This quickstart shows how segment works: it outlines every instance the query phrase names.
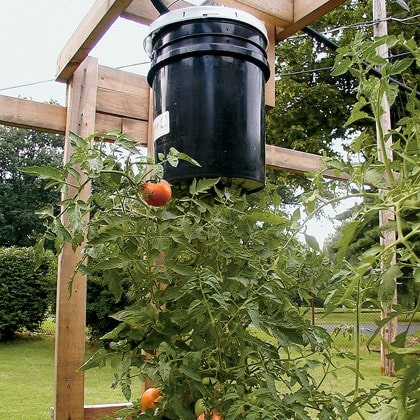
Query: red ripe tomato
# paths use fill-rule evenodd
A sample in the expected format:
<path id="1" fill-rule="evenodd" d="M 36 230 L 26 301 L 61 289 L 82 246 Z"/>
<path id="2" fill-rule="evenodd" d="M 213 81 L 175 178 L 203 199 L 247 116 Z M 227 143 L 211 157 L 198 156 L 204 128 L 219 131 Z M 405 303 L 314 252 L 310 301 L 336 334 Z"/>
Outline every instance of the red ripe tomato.
<path id="1" fill-rule="evenodd" d="M 148 181 L 143 184 L 141 192 L 144 200 L 151 206 L 158 207 L 166 205 L 170 200 L 172 193 L 170 184 L 165 180 L 160 180 L 155 182 L 153 181 Z"/>
<path id="2" fill-rule="evenodd" d="M 147 389 L 143 392 L 143 393 L 141 397 L 141 407 L 143 411 L 144 411 L 149 408 L 150 409 L 155 410 L 156 408 L 155 402 L 156 403 L 162 400 L 159 389 L 152 387 Z"/>
<path id="3" fill-rule="evenodd" d="M 223 417 L 220 411 L 216 410 L 212 410 L 211 415 L 211 420 L 223 420 Z M 208 417 L 208 413 L 204 413 L 204 412 L 198 416 L 196 420 L 206 420 Z"/>

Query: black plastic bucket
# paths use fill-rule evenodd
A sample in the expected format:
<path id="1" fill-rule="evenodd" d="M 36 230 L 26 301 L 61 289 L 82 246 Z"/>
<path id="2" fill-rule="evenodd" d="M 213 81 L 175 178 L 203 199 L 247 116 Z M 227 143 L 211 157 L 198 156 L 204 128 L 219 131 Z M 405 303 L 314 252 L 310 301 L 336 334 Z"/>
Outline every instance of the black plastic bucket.
<path id="1" fill-rule="evenodd" d="M 165 178 L 174 185 L 189 185 L 193 178 L 221 178 L 222 185 L 237 186 L 247 192 L 259 190 L 265 186 L 265 105 L 264 88 L 270 74 L 266 53 L 268 41 L 264 25 L 258 19 L 244 12 L 224 7 L 208 6 L 182 9 L 167 13 L 151 24 L 149 36 L 145 39 L 145 49 L 149 52 L 152 61 L 147 80 L 153 89 L 153 134 L 156 158 L 160 152 L 166 155 L 172 146 L 201 163 L 199 168 L 183 161 L 175 168 L 165 164 Z"/>

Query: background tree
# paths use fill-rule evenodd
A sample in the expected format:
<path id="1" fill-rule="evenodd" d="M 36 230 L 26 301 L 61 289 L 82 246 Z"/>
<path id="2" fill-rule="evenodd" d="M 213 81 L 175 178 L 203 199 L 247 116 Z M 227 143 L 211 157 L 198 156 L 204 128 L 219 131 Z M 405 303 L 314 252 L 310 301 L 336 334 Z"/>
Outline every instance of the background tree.
<path id="1" fill-rule="evenodd" d="M 344 74 L 339 77 L 332 77 L 331 70 L 337 53 L 305 33 L 301 32 L 276 45 L 276 107 L 267 113 L 267 143 L 293 149 L 323 155 L 333 156 L 343 151 L 349 152 L 347 145 L 356 134 L 363 130 L 365 144 L 374 145 L 376 141 L 373 123 L 366 120 L 360 120 L 348 126 L 344 125 L 349 116 L 351 108 L 356 101 L 355 89 L 356 81 L 350 74 Z M 339 45 L 346 45 L 353 39 L 357 31 L 372 35 L 372 2 L 348 1 L 312 24 L 311 27 Z M 280 186 L 279 191 L 284 201 L 292 203 L 296 201 L 296 191 L 307 190 L 311 181 L 304 176 L 278 171 L 269 171 L 269 177 Z M 389 20 L 389 34 L 403 33 L 406 39 L 411 37 L 418 38 L 420 34 L 419 25 L 415 25 L 415 20 L 400 21 Z M 414 87 L 419 83 L 419 75 L 414 64 L 403 74 L 398 76 L 400 81 Z M 403 92 L 392 109 L 396 120 L 400 118 L 407 98 Z M 408 0 L 411 16 L 415 16 L 420 12 L 420 7 L 416 1 Z M 390 51 L 393 56 L 406 53 L 396 47 Z M 366 148 L 364 154 L 373 149 Z"/>
<path id="2" fill-rule="evenodd" d="M 365 224 L 363 229 L 357 231 L 352 241 L 347 246 L 343 255 L 344 259 L 355 264 L 364 252 L 378 244 L 382 234 L 378 217 L 373 217 Z M 415 61 L 411 59 L 415 51 L 409 51 L 406 43 L 391 43 L 389 63 L 399 63 L 399 67 L 404 68 L 403 63 L 411 60 L 411 65 L 397 74 L 393 74 L 392 77 L 411 88 L 416 89 L 420 81 L 420 73 Z M 420 27 L 411 17 L 419 16 L 420 8 L 419 2 L 407 1 L 410 8 L 410 14 L 405 21 L 399 17 L 393 17 L 394 10 L 388 7 L 388 31 L 390 35 L 395 35 L 407 40 L 411 39 L 420 40 Z M 375 159 L 377 154 L 376 135 L 372 135 L 372 125 L 365 119 L 359 119 L 357 128 L 358 136 L 355 142 L 348 149 L 354 154 L 359 154 L 363 160 Z M 417 297 L 420 290 L 413 277 L 413 269 L 401 266 L 402 275 L 398 283 L 398 300 L 404 309 L 413 309 L 417 303 Z M 326 244 L 326 250 L 332 259 L 336 258 L 338 244 L 348 228 L 352 214 L 356 213 L 364 206 L 368 206 L 372 204 L 368 198 L 364 198 L 363 202 L 355 206 L 337 217 L 342 223 L 334 235 L 329 238 Z M 400 88 L 391 109 L 392 128 L 401 125 L 402 118 L 410 117 L 410 109 L 406 107 L 409 99 L 409 93 Z M 407 226 L 415 222 L 418 217 L 416 209 L 404 211 L 403 217 Z M 400 145 L 399 147 L 404 148 L 406 139 L 402 136 L 393 137 Z M 366 105 L 363 109 L 369 117 L 373 116 L 372 109 Z M 395 163 L 403 159 L 400 153 L 396 152 L 394 156 Z M 418 145 L 410 150 L 414 157 L 418 151 Z M 370 193 L 377 193 L 377 188 L 370 186 Z M 369 35 L 372 31 L 370 26 L 363 31 Z M 418 249 L 418 239 L 413 237 L 413 243 Z M 370 4 L 365 13 L 372 9 Z"/>
<path id="3" fill-rule="evenodd" d="M 276 107 L 267 113 L 267 143 L 288 148 L 323 155 L 334 156 L 339 149 L 335 146 L 342 143 L 343 139 L 352 134 L 355 128 L 344 128 L 344 124 L 349 115 L 350 109 L 355 100 L 353 92 L 354 82 L 350 76 L 335 78 L 330 75 L 335 55 L 334 51 L 302 32 L 299 33 L 278 44 L 276 48 L 277 59 L 275 72 L 276 82 Z M 333 31 L 349 22 L 362 21 L 367 6 L 357 2 L 349 2 L 314 23 L 312 27 L 322 33 L 329 31 L 326 36 L 339 44 L 350 36 L 350 30 Z M 270 173 L 270 177 L 280 184 L 289 186 L 281 188 L 281 194 L 286 201 L 293 202 L 295 185 L 307 189 L 310 183 L 306 177 L 276 171 Z"/>
<path id="4" fill-rule="evenodd" d="M 19 171 L 19 167 L 39 165 L 48 165 L 54 167 L 60 167 L 62 163 L 63 141 L 62 136 L 18 128 L 0 126 L 0 246 L 30 246 L 34 244 L 38 233 L 43 232 L 42 221 L 35 215 L 35 211 L 43 207 L 48 203 L 56 202 L 59 197 L 58 191 L 45 188 L 47 181 L 29 176 Z"/>
<path id="5" fill-rule="evenodd" d="M 364 253 L 379 243 L 382 232 L 379 225 L 379 219 L 373 216 L 365 225 L 363 229 L 357 231 L 352 241 L 348 245 L 343 255 L 344 259 L 352 264 L 357 264 Z M 405 267 L 401 264 L 401 270 L 403 274 L 399 279 L 397 284 L 398 296 L 398 302 L 403 309 L 412 310 L 417 304 L 417 300 L 420 293 L 420 284 L 415 281 L 412 267 Z M 364 203 L 356 205 L 338 216 L 337 219 L 341 220 L 341 224 L 337 229 L 335 233 L 329 237 L 325 244 L 325 250 L 329 258 L 334 261 L 337 261 L 338 243 L 345 233 L 351 221 L 352 215 L 358 211 L 370 201 L 364 199 Z M 415 223 L 418 218 L 418 212 L 415 210 L 405 212 L 404 217 L 408 225 Z M 420 249 L 420 243 L 419 238 L 413 238 L 412 242 L 417 254 Z"/>

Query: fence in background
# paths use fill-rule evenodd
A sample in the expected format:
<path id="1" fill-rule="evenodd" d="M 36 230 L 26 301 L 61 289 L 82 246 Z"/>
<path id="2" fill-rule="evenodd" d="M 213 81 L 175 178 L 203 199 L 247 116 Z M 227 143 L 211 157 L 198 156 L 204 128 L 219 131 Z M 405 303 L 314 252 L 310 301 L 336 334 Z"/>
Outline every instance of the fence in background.
<path id="1" fill-rule="evenodd" d="M 308 308 L 309 316 L 313 325 L 321 326 L 330 332 L 334 340 L 334 344 L 339 348 L 353 348 L 355 333 L 357 330 L 357 321 L 355 312 L 347 309 L 337 310 L 332 313 L 325 315 L 322 308 Z M 359 324 L 361 335 L 361 339 L 362 345 L 366 345 L 367 341 L 378 331 L 378 323 L 381 319 L 381 315 L 380 311 L 367 309 L 362 311 Z M 398 322 L 398 333 L 402 333 L 408 329 L 408 336 L 412 335 L 418 330 L 420 330 L 420 319 L 410 325 L 407 319 L 399 317 Z M 380 334 L 376 334 L 370 345 L 370 349 L 374 350 L 380 346 Z"/>
<path id="2" fill-rule="evenodd" d="M 334 341 L 335 346 L 341 349 L 350 349 L 354 347 L 354 339 L 356 328 L 356 316 L 355 312 L 345 309 L 341 310 L 337 310 L 330 314 L 325 315 L 322 308 L 308 308 L 304 311 L 305 317 L 309 318 L 313 325 L 321 326 L 329 331 Z M 364 310 L 361 315 L 361 320 L 360 324 L 362 345 L 365 345 L 377 329 L 377 323 L 380 319 L 380 312 L 372 310 Z M 399 319 L 398 326 L 398 333 L 405 331 L 408 327 L 408 335 L 412 336 L 416 331 L 420 331 L 420 316 L 410 326 L 407 319 Z M 40 332 L 49 335 L 54 335 L 56 326 L 54 316 L 50 314 L 46 318 L 41 325 Z M 379 348 L 380 344 L 380 335 L 378 334 L 373 340 L 370 346 L 371 351 Z"/>

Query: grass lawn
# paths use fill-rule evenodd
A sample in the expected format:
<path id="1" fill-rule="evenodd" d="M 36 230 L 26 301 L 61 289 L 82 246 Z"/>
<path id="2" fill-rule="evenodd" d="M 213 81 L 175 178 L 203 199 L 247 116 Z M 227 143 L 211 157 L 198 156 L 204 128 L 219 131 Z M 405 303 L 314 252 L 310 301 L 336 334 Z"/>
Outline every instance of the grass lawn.
<path id="1" fill-rule="evenodd" d="M 50 408 L 53 404 L 54 396 L 54 341 L 52 337 L 40 336 L 30 336 L 26 338 L 6 343 L 0 343 L 0 420 L 45 420 L 50 418 Z M 91 369 L 85 373 L 85 404 L 94 404 L 124 402 L 124 398 L 118 388 L 114 390 L 110 388 L 113 377 L 111 369 L 106 367 L 101 369 Z"/>
<path id="2" fill-rule="evenodd" d="M 13 342 L 0 344 L 0 420 L 44 420 L 50 418 L 50 408 L 53 404 L 54 392 L 54 341 L 52 337 L 44 336 L 27 337 Z M 114 390 L 110 388 L 113 377 L 110 367 L 88 370 L 85 375 L 85 404 L 93 404 L 125 402 L 119 389 Z M 354 373 L 345 366 L 352 366 L 352 361 L 336 357 L 335 362 L 336 366 L 340 367 L 336 377 L 330 376 L 323 384 L 323 389 L 327 392 L 339 392 L 345 394 L 354 388 Z M 394 379 L 380 376 L 380 353 L 369 353 L 364 350 L 361 363 L 361 369 L 365 379 L 361 380 L 360 386 L 366 389 L 372 388 L 382 382 L 390 384 Z"/>

